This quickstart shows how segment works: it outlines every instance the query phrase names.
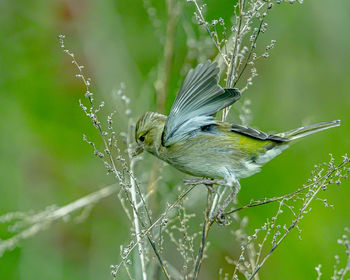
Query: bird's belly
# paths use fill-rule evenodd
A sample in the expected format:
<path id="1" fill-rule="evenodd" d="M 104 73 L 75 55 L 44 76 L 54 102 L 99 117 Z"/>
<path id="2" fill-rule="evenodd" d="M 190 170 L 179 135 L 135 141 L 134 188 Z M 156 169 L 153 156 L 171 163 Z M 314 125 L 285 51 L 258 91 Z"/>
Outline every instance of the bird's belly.
<path id="1" fill-rule="evenodd" d="M 188 143 L 177 147 L 175 146 L 168 149 L 167 156 L 163 159 L 181 171 L 196 176 L 217 179 L 238 179 L 250 176 L 260 171 L 260 165 L 248 160 L 246 155 L 232 145 L 221 146 L 217 140 L 215 141 L 208 141 L 204 143 L 197 143 L 198 141 L 194 143 Z"/>
<path id="2" fill-rule="evenodd" d="M 244 162 L 232 162 L 228 163 L 215 161 L 213 162 L 208 161 L 204 162 L 193 161 L 189 160 L 187 164 L 180 163 L 174 162 L 168 162 L 173 166 L 183 172 L 194 176 L 211 178 L 216 179 L 222 179 L 226 180 L 245 178 L 251 176 L 256 173 L 260 171 L 260 165 L 254 163 Z"/>

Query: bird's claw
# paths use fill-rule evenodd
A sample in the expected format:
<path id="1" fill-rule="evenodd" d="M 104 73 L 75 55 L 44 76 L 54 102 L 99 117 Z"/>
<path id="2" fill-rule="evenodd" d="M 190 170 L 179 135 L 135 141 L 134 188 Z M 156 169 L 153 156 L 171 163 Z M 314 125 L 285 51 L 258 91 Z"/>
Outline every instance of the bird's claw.
<path id="1" fill-rule="evenodd" d="M 225 226 L 229 224 L 230 224 L 230 222 L 226 215 L 222 212 L 221 211 L 217 213 L 214 218 L 215 221 L 218 225 Z"/>
<path id="2" fill-rule="evenodd" d="M 212 185 L 216 182 L 214 180 L 208 179 L 184 179 L 183 182 L 188 185 L 196 185 L 201 184 L 208 185 Z"/>
<path id="3" fill-rule="evenodd" d="M 214 184 L 218 185 L 220 184 L 219 181 L 214 180 L 210 179 L 195 179 L 191 180 L 185 179 L 183 180 L 186 185 L 197 185 L 201 184 L 205 185 L 210 192 L 214 193 L 218 193 L 213 187 Z"/>
<path id="4" fill-rule="evenodd" d="M 207 186 L 211 186 L 215 184 L 218 185 L 222 185 L 227 184 L 223 181 L 210 179 L 200 178 L 202 179 L 184 179 L 183 182 L 187 185 L 197 185 L 202 184 Z"/>

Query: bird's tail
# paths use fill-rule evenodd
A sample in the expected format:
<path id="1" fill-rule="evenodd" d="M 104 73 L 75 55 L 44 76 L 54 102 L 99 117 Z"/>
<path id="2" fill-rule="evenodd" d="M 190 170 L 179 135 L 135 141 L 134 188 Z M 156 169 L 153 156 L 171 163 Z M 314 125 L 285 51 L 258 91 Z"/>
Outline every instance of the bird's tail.
<path id="1" fill-rule="evenodd" d="M 290 140 L 294 140 L 314 133 L 324 130 L 334 127 L 336 127 L 340 125 L 340 120 L 336 120 L 332 121 L 328 121 L 306 126 L 291 130 L 279 134 L 277 135 L 286 138 Z"/>

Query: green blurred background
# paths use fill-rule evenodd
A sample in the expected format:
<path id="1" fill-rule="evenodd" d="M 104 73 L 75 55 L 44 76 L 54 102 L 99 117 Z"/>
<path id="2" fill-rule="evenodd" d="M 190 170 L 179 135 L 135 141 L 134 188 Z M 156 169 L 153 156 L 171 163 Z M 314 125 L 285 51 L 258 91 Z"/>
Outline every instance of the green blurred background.
<path id="1" fill-rule="evenodd" d="M 84 91 L 80 81 L 74 77 L 76 71 L 58 45 L 57 34 L 67 35 L 66 44 L 76 55 L 92 79 L 97 100 L 105 100 L 108 105 L 106 111 L 122 108 L 111 94 L 123 81 L 131 101 L 132 116 L 135 120 L 143 111 L 156 109 L 154 83 L 163 53 L 159 38 L 164 36 L 166 28 L 166 6 L 164 1 L 151 1 L 159 19 L 159 30 L 155 32 L 142 1 L 32 0 L 25 1 L 0 0 L 0 37 L 0 215 L 15 211 L 40 210 L 51 204 L 62 205 L 113 182 L 112 178 L 107 176 L 103 164 L 93 156 L 91 148 L 81 140 L 84 132 L 97 142 L 98 135 L 77 104 Z M 253 198 L 268 197 L 288 193 L 301 186 L 307 179 L 314 165 L 328 160 L 330 152 L 338 159 L 349 150 L 350 139 L 349 91 L 350 35 L 350 1 L 307 0 L 303 5 L 282 4 L 275 7 L 268 18 L 269 28 L 261 42 L 276 39 L 277 43 L 270 58 L 258 64 L 259 76 L 246 94 L 252 102 L 252 125 L 266 131 L 283 131 L 308 123 L 337 119 L 342 119 L 342 126 L 310 137 L 298 143 L 263 168 L 263 172 L 241 181 L 242 189 L 238 197 L 241 204 Z M 109 265 L 119 262 L 119 245 L 129 242 L 129 224 L 116 197 L 111 196 L 96 205 L 87 219 L 83 223 L 58 222 L 45 231 L 21 243 L 20 247 L 4 254 L 0 261 L 0 279 L 111 279 Z M 303 240 L 299 240 L 294 231 L 272 256 L 261 271 L 261 279 L 316 279 L 315 266 L 321 263 L 326 277 L 330 275 L 334 261 L 332 255 L 343 252 L 337 241 L 345 226 L 350 226 L 349 181 L 339 187 L 331 187 L 326 195 L 335 208 L 326 208 L 317 201 L 301 223 Z M 225 266 L 225 255 L 238 256 L 238 247 L 228 228 L 215 226 L 210 235 L 209 260 L 204 261 L 201 279 L 216 279 L 219 267 Z M 183 22 L 191 24 L 194 6 L 183 0 L 183 8 L 176 31 L 174 60 L 169 93 L 166 102 L 168 112 L 183 77 L 180 73 L 187 51 Z M 233 0 L 209 0 L 208 19 L 223 17 L 229 22 Z M 265 206 L 245 211 L 249 217 L 250 228 L 259 227 L 272 212 L 274 207 Z M 162 186 L 168 190 L 186 176 L 166 166 Z M 122 111 L 116 117 L 119 132 L 125 130 L 126 122 Z M 11 237 L 4 225 L 0 225 L 0 239 Z M 200 212 L 204 204 L 205 197 L 199 199 L 194 211 Z M 144 161 L 153 162 L 158 160 L 147 156 Z M 198 35 L 198 26 L 193 24 L 193 31 Z M 199 223 L 203 220 L 199 216 L 195 222 Z"/>

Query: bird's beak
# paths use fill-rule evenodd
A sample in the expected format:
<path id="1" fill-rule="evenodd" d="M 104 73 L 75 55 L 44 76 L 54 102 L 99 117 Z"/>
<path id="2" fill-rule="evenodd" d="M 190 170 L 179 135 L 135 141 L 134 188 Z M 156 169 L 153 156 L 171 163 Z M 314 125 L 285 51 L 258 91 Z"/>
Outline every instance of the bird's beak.
<path id="1" fill-rule="evenodd" d="M 144 150 L 143 146 L 139 145 L 137 145 L 133 153 L 133 157 L 136 157 L 137 156 L 144 151 Z"/>

